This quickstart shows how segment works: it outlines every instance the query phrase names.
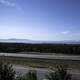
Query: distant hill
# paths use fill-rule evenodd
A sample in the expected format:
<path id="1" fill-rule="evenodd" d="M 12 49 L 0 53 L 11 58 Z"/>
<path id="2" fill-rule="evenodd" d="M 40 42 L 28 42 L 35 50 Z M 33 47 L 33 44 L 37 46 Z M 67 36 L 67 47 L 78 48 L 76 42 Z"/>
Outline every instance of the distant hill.
<path id="1" fill-rule="evenodd" d="M 34 44 L 37 43 L 35 44 L 45 43 L 49 43 L 62 44 L 80 44 L 80 41 L 74 41 L 76 40 L 71 41 L 73 40 L 67 41 L 40 41 L 36 40 L 24 39 L 18 39 L 12 38 L 10 39 L 0 39 L 0 43 L 1 42 L 14 43 L 30 43 Z"/>
<path id="2" fill-rule="evenodd" d="M 0 39 L 0 42 L 4 42 L 13 43 L 37 43 L 37 41 L 26 39 L 17 39 L 11 38 L 13 39 Z"/>

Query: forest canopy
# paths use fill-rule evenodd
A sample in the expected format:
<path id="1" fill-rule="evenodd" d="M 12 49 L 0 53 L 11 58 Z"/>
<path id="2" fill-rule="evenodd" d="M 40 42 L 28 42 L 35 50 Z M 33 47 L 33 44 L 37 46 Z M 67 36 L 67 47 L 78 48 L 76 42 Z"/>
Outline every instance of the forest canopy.
<path id="1" fill-rule="evenodd" d="M 0 52 L 14 53 L 23 52 L 34 52 L 47 53 L 53 53 L 60 54 L 58 53 L 69 54 L 76 54 L 74 55 L 79 54 L 80 54 L 80 44 L 32 44 L 18 43 L 0 43 Z"/>

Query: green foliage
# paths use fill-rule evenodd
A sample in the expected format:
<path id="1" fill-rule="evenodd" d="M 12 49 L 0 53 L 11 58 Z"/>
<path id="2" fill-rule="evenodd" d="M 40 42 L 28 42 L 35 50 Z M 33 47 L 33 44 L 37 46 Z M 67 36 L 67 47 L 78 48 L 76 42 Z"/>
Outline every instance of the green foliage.
<path id="1" fill-rule="evenodd" d="M 32 70 L 30 70 L 27 74 L 23 76 L 21 80 L 37 80 L 37 76 L 36 71 Z"/>
<path id="2" fill-rule="evenodd" d="M 5 64 L 1 63 L 0 64 L 0 80 L 38 80 L 37 77 L 37 72 L 34 70 L 29 70 L 28 73 L 27 72 L 24 76 L 20 76 L 16 77 L 14 76 L 16 75 L 14 69 L 13 71 L 12 65 L 11 65 L 4 63 Z M 47 75 L 46 76 L 47 79 L 50 80 L 71 80 L 71 76 L 73 76 L 67 72 L 67 67 L 69 66 L 65 65 L 58 65 L 56 68 L 55 72 L 52 67 L 51 70 L 53 71 L 51 72 Z"/>
<path id="3" fill-rule="evenodd" d="M 15 72 L 12 67 L 12 65 L 9 65 L 5 63 L 6 64 L 0 63 L 0 80 L 15 80 Z"/>
<path id="4" fill-rule="evenodd" d="M 55 71 L 48 73 L 50 74 L 46 75 L 46 78 L 49 80 L 71 80 L 71 73 L 70 75 L 67 71 L 67 65 L 58 65 L 56 71 L 54 72 Z"/>
<path id="5" fill-rule="evenodd" d="M 0 63 L 0 80 L 37 80 L 37 76 L 36 71 L 32 70 L 30 70 L 27 74 L 23 76 L 19 75 L 16 77 L 16 74 L 13 68 L 11 67 L 13 66 L 6 63 L 2 63 L 4 62 Z"/>
<path id="6" fill-rule="evenodd" d="M 27 52 L 25 51 L 29 52 L 28 51 L 32 52 L 36 52 L 49 53 L 57 53 L 70 54 L 80 54 L 80 44 L 31 44 L 17 43 L 0 43 L 0 52 L 7 52 L 11 53 L 12 51 L 12 53 L 21 52 Z"/>

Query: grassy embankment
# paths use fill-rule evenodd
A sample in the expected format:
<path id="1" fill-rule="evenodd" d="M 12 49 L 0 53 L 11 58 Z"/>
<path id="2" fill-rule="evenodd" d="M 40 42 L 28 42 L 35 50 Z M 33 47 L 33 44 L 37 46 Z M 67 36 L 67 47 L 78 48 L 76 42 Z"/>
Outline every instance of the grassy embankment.
<path id="1" fill-rule="evenodd" d="M 59 63 L 52 63 L 54 64 L 45 62 L 40 61 L 42 62 L 38 61 L 40 62 L 30 60 L 30 59 L 25 61 L 25 60 L 12 59 L 10 58 L 11 59 L 5 58 L 0 58 L 0 62 L 4 61 L 2 62 L 6 63 L 4 62 L 14 65 L 15 64 L 16 65 L 20 65 L 27 66 L 35 68 L 49 68 L 54 67 L 55 69 L 56 65 L 61 65 L 59 64 L 63 65 L 61 64 L 65 65 L 66 64 L 68 65 L 68 69 L 70 69 L 73 70 L 71 69 L 80 70 L 80 63 L 73 63 L 75 62 L 71 63 L 65 63 L 66 62 L 62 63 L 61 62 Z"/>

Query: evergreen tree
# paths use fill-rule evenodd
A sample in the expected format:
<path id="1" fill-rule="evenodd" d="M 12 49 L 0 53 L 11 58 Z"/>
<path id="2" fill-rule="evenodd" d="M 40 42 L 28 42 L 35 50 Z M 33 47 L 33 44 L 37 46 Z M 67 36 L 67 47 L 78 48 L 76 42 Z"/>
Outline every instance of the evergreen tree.
<path id="1" fill-rule="evenodd" d="M 47 79 L 50 80 L 71 80 L 71 73 L 70 75 L 67 71 L 67 66 L 65 65 L 58 65 L 56 71 L 55 72 L 53 71 L 51 72 L 47 75 L 46 76 Z"/>
<path id="2" fill-rule="evenodd" d="M 9 65 L 5 63 L 3 64 L 4 63 L 0 63 L 0 80 L 15 80 L 15 72 L 12 67 L 12 65 Z"/>
<path id="3" fill-rule="evenodd" d="M 32 70 L 31 70 L 29 71 L 28 72 L 26 75 L 25 74 L 21 80 L 37 80 L 37 76 L 36 71 Z"/>
<path id="4" fill-rule="evenodd" d="M 37 80 L 36 73 L 33 71 L 29 71 L 31 72 L 28 72 L 27 76 L 27 80 Z"/>

